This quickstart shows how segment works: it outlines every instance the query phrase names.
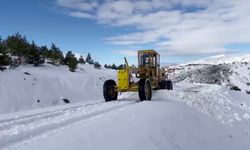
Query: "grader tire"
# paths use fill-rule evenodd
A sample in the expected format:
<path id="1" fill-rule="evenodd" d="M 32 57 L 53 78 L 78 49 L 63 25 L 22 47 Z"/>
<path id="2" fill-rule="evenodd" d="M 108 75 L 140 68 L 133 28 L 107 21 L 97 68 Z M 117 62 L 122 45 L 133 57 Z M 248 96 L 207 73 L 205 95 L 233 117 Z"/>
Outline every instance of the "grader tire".
<path id="1" fill-rule="evenodd" d="M 160 88 L 158 89 L 164 89 L 162 90 L 167 89 L 167 84 L 165 79 L 164 81 L 162 81 L 159 85 Z"/>
<path id="2" fill-rule="evenodd" d="M 118 95 L 118 91 L 117 93 L 115 86 L 116 88 L 116 82 L 113 80 L 109 80 L 105 81 L 105 82 L 103 86 L 103 94 L 106 102 L 117 100 Z"/>
<path id="3" fill-rule="evenodd" d="M 138 91 L 140 100 L 142 101 L 147 100 L 151 100 L 152 96 L 152 90 L 150 81 L 147 79 L 140 79 L 139 84 Z"/>
<path id="4" fill-rule="evenodd" d="M 169 90 L 173 90 L 173 84 L 171 80 L 168 80 L 164 83 L 166 83 L 166 89 Z"/>

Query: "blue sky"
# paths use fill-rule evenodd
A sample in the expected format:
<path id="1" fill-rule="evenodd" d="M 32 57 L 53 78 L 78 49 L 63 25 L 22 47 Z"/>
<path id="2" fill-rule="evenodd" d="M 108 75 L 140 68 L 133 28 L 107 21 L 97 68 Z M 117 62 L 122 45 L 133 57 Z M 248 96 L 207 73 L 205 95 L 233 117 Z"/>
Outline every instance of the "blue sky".
<path id="1" fill-rule="evenodd" d="M 245 6 L 242 0 L 217 0 L 216 3 L 211 0 L 206 0 L 202 1 L 196 0 L 140 0 L 136 1 L 128 0 L 120 0 L 116 1 L 112 0 L 56 0 L 1 0 L 0 5 L 0 16 L 1 20 L 0 25 L 0 34 L 3 38 L 17 32 L 27 36 L 28 40 L 33 40 L 39 45 L 50 45 L 52 41 L 64 51 L 72 50 L 73 52 L 85 55 L 90 52 L 93 58 L 101 62 L 102 64 L 123 63 L 123 57 L 126 56 L 131 63 L 136 63 L 136 50 L 141 49 L 157 49 L 162 54 L 162 64 L 176 63 L 180 63 L 199 58 L 214 55 L 225 53 L 240 52 L 249 52 L 250 42 L 250 27 L 248 27 L 250 20 L 250 14 L 248 6 Z"/>

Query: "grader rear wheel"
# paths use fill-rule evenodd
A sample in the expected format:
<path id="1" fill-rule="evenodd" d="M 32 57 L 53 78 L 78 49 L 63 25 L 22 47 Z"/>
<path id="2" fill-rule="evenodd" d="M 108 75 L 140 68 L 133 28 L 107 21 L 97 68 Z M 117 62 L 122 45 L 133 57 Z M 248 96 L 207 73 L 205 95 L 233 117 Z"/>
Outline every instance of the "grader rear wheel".
<path id="1" fill-rule="evenodd" d="M 167 85 L 166 80 L 164 80 L 160 82 L 159 86 L 160 88 L 158 89 L 164 89 L 162 90 L 167 89 Z"/>
<path id="2" fill-rule="evenodd" d="M 103 94 L 106 102 L 113 101 L 113 100 L 117 100 L 118 94 L 118 92 L 116 90 L 116 82 L 113 80 L 109 80 L 105 81 L 105 82 L 103 86 Z"/>
<path id="3" fill-rule="evenodd" d="M 173 90 L 173 84 L 171 80 L 167 80 L 166 83 L 166 89 L 169 90 Z"/>
<path id="4" fill-rule="evenodd" d="M 145 100 L 151 100 L 152 96 L 152 90 L 150 80 L 146 79 L 140 79 L 139 84 L 138 91 L 140 100 L 142 101 Z"/>
<path id="5" fill-rule="evenodd" d="M 171 80 L 165 80 L 161 82 L 159 86 L 160 86 L 160 90 L 161 89 L 173 90 L 173 84 Z"/>

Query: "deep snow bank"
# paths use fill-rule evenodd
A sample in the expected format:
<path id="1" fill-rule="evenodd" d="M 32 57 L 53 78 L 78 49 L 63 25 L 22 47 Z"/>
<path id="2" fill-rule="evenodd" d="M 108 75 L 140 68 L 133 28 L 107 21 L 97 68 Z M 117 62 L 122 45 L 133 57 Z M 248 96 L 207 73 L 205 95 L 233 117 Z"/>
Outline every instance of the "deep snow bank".
<path id="1" fill-rule="evenodd" d="M 20 111 L 30 109 L 37 108 L 60 105 L 65 104 L 64 99 L 68 99 L 70 103 L 83 102 L 89 103 L 95 101 L 104 101 L 102 93 L 102 88 L 103 84 L 106 79 L 114 78 L 116 74 L 115 70 L 105 69 L 95 69 L 93 65 L 79 65 L 76 72 L 69 72 L 67 66 L 63 66 L 57 67 L 49 64 L 45 64 L 45 66 L 41 67 L 23 66 L 19 67 L 14 70 L 8 70 L 0 73 L 0 113 L 6 113 Z"/>
<path id="2" fill-rule="evenodd" d="M 231 125 L 237 124 L 243 121 L 250 120 L 250 106 L 249 95 L 234 91 L 228 89 L 224 87 L 219 85 L 205 84 L 190 84 L 184 83 L 186 84 L 176 84 L 173 91 L 163 91 L 165 90 L 156 91 L 154 95 L 154 99 L 165 99 L 167 98 L 176 101 L 184 102 L 187 105 L 198 110 L 199 111 L 206 114 L 223 123 Z"/>

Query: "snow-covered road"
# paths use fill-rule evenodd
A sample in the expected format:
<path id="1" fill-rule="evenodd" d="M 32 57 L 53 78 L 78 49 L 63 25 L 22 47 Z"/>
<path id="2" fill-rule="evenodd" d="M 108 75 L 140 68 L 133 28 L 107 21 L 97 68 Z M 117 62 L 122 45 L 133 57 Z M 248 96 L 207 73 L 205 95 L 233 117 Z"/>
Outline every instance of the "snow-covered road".
<path id="1" fill-rule="evenodd" d="M 15 149 L 31 150 L 36 149 L 40 150 L 55 149 L 65 150 L 72 149 L 106 149 L 135 150 L 139 149 L 152 150 L 156 149 L 163 150 L 167 149 L 176 150 L 183 149 L 188 150 L 201 149 L 205 150 L 218 149 L 236 150 L 234 149 L 248 150 L 250 146 L 249 140 L 250 126 L 248 115 L 250 111 L 250 104 L 246 96 L 241 96 L 234 92 L 229 91 L 218 86 L 210 85 L 177 85 L 175 91 L 169 91 L 161 90 L 154 92 L 152 101 L 138 102 L 137 93 L 128 93 L 124 95 L 120 95 L 121 100 L 109 103 L 81 104 L 68 105 L 5 115 L 0 116 L 0 149 Z M 228 122 L 225 120 L 232 120 Z"/>
<path id="2" fill-rule="evenodd" d="M 55 110 L 53 110 L 42 112 L 29 113 L 25 115 L 11 117 L 7 117 L 3 119 L 0 119 L 0 146 L 1 148 L 12 144 L 18 142 L 25 140 L 27 138 L 33 137 L 42 133 L 65 126 L 72 124 L 76 122 L 91 118 L 96 116 L 128 105 L 136 103 L 138 101 L 121 101 L 117 102 L 111 102 L 107 103 L 103 102 L 93 104 L 83 105 L 72 106 Z"/>

